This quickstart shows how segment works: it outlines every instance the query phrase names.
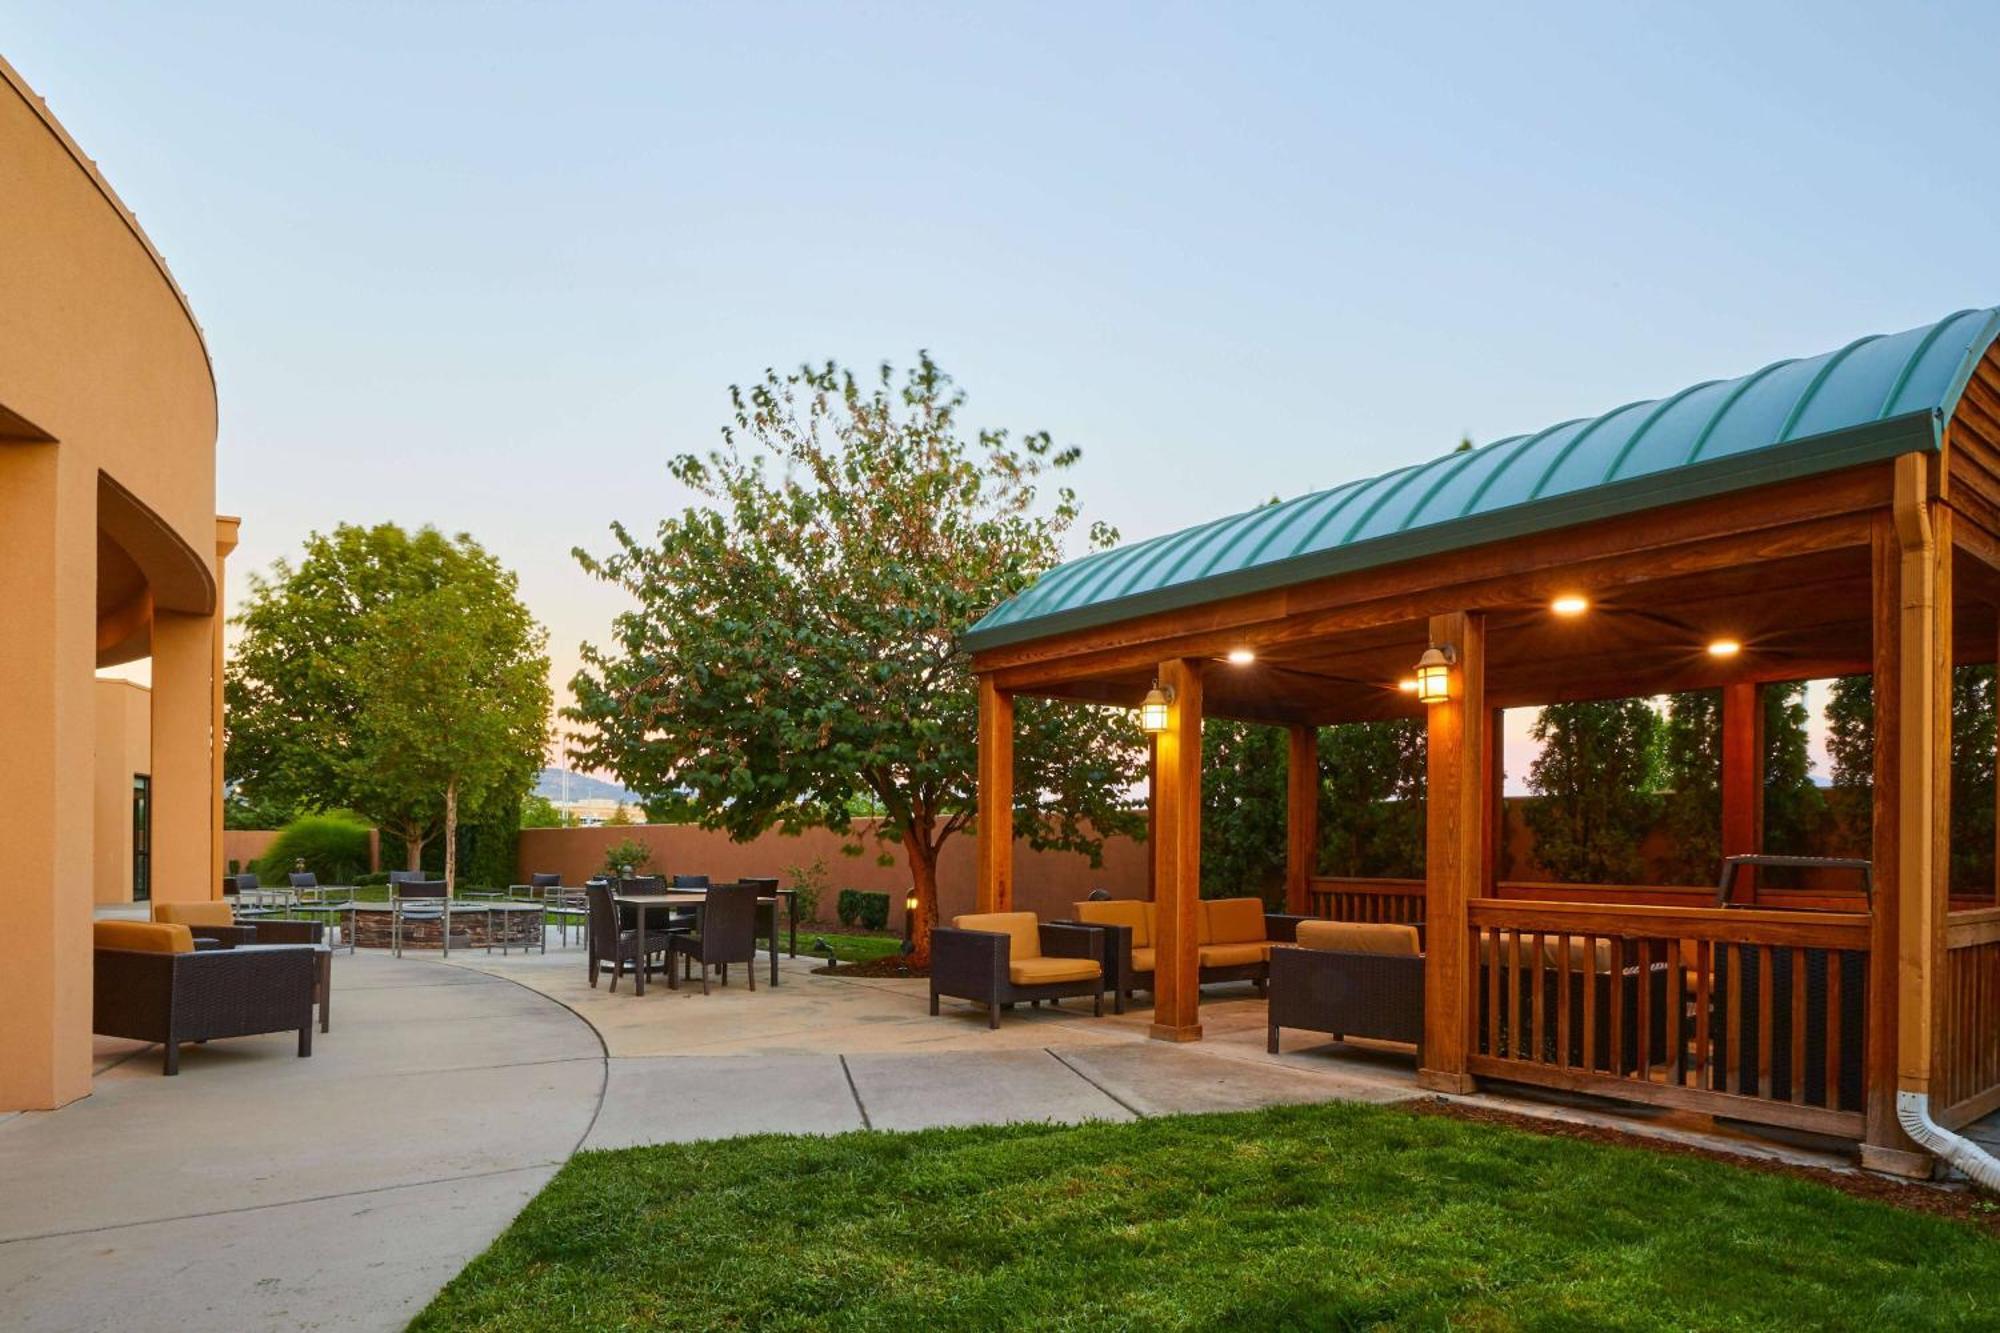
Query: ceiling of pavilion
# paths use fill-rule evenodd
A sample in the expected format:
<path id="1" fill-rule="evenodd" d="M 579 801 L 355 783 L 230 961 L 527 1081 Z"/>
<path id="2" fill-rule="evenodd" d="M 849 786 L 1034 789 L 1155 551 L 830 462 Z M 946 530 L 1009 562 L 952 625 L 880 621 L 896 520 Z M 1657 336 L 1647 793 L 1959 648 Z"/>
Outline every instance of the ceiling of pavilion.
<path id="1" fill-rule="evenodd" d="M 1642 401 L 1417 465 L 1065 563 L 986 616 L 966 634 L 966 647 L 981 650 L 1527 534 L 1838 469 L 1915 450 L 1932 450 L 1979 359 L 2000 334 L 2000 309 L 1963 310 L 1927 327 L 1858 339 L 1833 352 L 1779 362 L 1737 379 L 1703 382 L 1662 398 Z M 1867 624 L 1864 569 L 1860 624 Z"/>

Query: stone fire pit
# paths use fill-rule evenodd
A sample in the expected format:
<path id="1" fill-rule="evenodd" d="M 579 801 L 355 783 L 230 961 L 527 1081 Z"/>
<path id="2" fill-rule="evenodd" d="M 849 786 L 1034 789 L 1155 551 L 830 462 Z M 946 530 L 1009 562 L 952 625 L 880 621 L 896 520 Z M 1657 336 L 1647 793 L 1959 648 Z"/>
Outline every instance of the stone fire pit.
<path id="1" fill-rule="evenodd" d="M 454 948 L 541 948 L 545 911 L 541 904 L 478 900 L 458 900 L 452 904 L 451 915 Z M 388 903 L 361 903 L 355 905 L 353 923 L 356 943 L 363 948 L 391 949 L 393 910 Z M 400 936 L 404 949 L 441 949 L 440 921 L 404 918 Z"/>

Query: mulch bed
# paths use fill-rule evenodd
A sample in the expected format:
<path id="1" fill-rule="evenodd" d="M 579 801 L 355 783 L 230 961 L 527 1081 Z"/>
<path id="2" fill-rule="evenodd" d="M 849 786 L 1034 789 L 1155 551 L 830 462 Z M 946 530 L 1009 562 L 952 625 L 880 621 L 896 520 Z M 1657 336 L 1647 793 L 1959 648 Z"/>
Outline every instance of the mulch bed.
<path id="1" fill-rule="evenodd" d="M 926 978 L 930 975 L 928 965 L 911 965 L 897 954 L 858 963 L 841 963 L 836 967 L 822 966 L 813 970 L 813 974 L 868 978 L 880 977 L 891 978 Z"/>
<path id="2" fill-rule="evenodd" d="M 1746 1170 L 1811 1180 L 1848 1194 L 1908 1210 L 1942 1216 L 1974 1225 L 2000 1238 L 2000 1206 L 1962 1185 L 1932 1185 L 1898 1180 L 1863 1171 L 1844 1172 L 1743 1155 L 1586 1124 L 1554 1120 L 1439 1099 L 1428 1099 L 1404 1104 L 1412 1112 L 1512 1128 L 1526 1132 L 1722 1162 Z"/>

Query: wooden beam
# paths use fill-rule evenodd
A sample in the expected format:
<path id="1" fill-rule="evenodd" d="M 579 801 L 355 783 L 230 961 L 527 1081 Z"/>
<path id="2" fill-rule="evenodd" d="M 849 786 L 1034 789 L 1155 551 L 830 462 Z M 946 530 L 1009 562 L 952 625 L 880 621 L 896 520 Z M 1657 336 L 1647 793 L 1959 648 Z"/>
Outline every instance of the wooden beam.
<path id="1" fill-rule="evenodd" d="M 1454 612 L 1434 617 L 1429 624 L 1431 641 L 1455 653 L 1451 698 L 1428 708 L 1425 1001 L 1423 1054 L 1418 1083 L 1434 1090 L 1468 1092 L 1475 1086 L 1467 1065 L 1475 972 L 1471 959 L 1467 906 L 1484 892 L 1490 855 L 1489 771 L 1486 759 L 1489 712 L 1485 697 L 1485 621 L 1478 613 Z"/>
<path id="2" fill-rule="evenodd" d="M 1951 852 L 1951 760 L 1953 744 L 1953 624 L 1954 614 L 1953 557 L 1956 527 L 1952 510 L 1942 505 L 1932 506 L 1932 548 L 1929 566 L 1933 583 L 1931 627 L 1931 736 L 1929 748 L 1931 763 L 1931 883 L 1923 918 L 1915 927 L 1923 945 L 1921 965 L 1929 999 L 1928 1044 L 1918 1057 L 1928 1066 L 1928 1087 L 1943 1093 L 1945 1043 L 1949 1035 L 1945 973 L 1948 962 L 1947 932 L 1950 892 Z"/>
<path id="3" fill-rule="evenodd" d="M 1760 685 L 1753 681 L 1735 681 L 1724 686 L 1721 692 L 1721 814 L 1720 851 L 1723 856 L 1753 854 L 1762 850 L 1764 797 L 1762 701 Z M 1742 901 L 1756 902 L 1756 882 L 1754 868 L 1739 872 L 1738 885 L 1746 891 Z"/>
<path id="4" fill-rule="evenodd" d="M 1310 879 L 1317 873 L 1319 784 L 1320 780 L 1317 728 L 1295 725 L 1288 730 L 1286 912 L 1303 915 L 1309 911 Z"/>
<path id="5" fill-rule="evenodd" d="M 1200 866 L 1203 662 L 1177 659 L 1160 664 L 1159 681 L 1171 694 L 1167 730 L 1158 737 L 1158 836 L 1155 925 L 1154 1019 L 1149 1035 L 1161 1040 L 1200 1041 L 1197 915 L 1200 909 Z"/>
<path id="6" fill-rule="evenodd" d="M 1158 901 L 1159 841 L 1159 802 L 1160 782 L 1158 737 L 1148 736 L 1147 808 L 1148 873 L 1145 898 L 1149 901 Z"/>
<path id="7" fill-rule="evenodd" d="M 1014 705 L 1013 695 L 999 689 L 990 675 L 979 677 L 978 791 L 977 851 L 978 857 L 977 910 L 981 912 L 1011 911 L 1013 900 Z"/>

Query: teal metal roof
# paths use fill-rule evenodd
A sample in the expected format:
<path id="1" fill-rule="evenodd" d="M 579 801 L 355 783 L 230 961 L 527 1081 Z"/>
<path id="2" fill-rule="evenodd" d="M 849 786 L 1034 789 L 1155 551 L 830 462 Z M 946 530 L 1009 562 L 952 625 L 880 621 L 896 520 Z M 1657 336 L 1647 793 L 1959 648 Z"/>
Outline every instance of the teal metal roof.
<path id="1" fill-rule="evenodd" d="M 1663 398 L 1631 403 L 1596 417 L 1566 421 L 1542 430 L 1064 563 L 981 619 L 964 637 L 967 648 L 979 650 L 1756 486 L 1940 446 L 1943 426 L 1982 355 L 2000 333 L 2000 309 L 1963 310 L 1927 327 L 1862 338 L 1819 356 L 1777 362 L 1742 378 L 1700 383 Z"/>

